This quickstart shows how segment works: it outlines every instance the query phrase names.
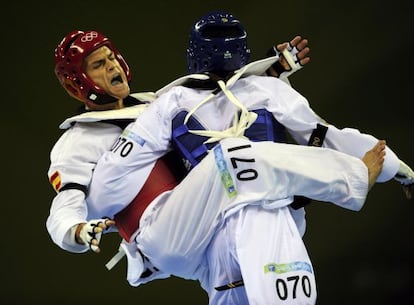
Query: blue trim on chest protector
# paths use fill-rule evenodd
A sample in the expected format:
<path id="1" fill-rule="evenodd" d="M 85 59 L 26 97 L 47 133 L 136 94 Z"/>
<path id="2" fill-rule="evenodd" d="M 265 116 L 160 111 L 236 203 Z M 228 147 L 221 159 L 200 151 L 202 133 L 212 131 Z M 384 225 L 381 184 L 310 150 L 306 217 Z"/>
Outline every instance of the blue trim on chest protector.
<path id="1" fill-rule="evenodd" d="M 182 111 L 177 114 L 172 123 L 172 140 L 174 149 L 178 152 L 185 161 L 187 169 L 190 170 L 200 162 L 208 152 L 211 149 L 218 143 L 212 143 L 204 144 L 208 137 L 201 136 L 190 133 L 189 130 L 206 130 L 199 121 L 192 116 L 188 120 L 187 124 L 183 124 L 188 111 Z M 287 143 L 287 138 L 284 126 L 277 121 L 270 112 L 265 109 L 259 109 L 252 111 L 258 114 L 256 121 L 246 130 L 245 135 L 248 138 L 253 141 L 270 141 L 282 143 Z"/>

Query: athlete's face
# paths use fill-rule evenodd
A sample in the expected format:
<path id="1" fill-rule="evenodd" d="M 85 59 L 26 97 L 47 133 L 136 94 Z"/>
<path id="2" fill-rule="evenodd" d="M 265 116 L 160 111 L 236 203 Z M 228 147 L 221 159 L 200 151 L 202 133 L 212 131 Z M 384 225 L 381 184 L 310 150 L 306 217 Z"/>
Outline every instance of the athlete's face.
<path id="1" fill-rule="evenodd" d="M 102 46 L 94 51 L 86 57 L 84 62 L 85 66 L 85 71 L 88 77 L 98 86 L 106 91 L 106 93 L 121 100 L 129 96 L 130 90 L 126 75 L 119 62 L 114 55 L 114 53 L 106 46 Z"/>

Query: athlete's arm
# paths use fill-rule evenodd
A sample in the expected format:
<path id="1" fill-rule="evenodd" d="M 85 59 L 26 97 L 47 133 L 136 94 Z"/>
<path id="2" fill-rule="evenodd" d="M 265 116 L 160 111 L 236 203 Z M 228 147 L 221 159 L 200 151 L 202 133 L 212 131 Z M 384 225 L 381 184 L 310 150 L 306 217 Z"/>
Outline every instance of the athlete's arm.
<path id="1" fill-rule="evenodd" d="M 163 113 L 168 112 L 158 101 L 154 101 L 137 119 L 134 123 L 129 125 L 123 132 L 110 151 L 104 153 L 97 163 L 92 179 L 89 190 L 89 195 L 87 199 L 88 205 L 88 213 L 94 218 L 99 218 L 108 217 L 113 219 L 115 214 L 124 209 L 134 198 L 143 186 L 151 172 L 157 160 L 166 154 L 169 150 L 169 140 L 170 136 L 163 136 L 162 133 L 171 133 L 171 119 L 163 117 Z M 161 144 L 160 139 L 164 140 Z"/>
<path id="2" fill-rule="evenodd" d="M 354 128 L 346 128 L 340 129 L 333 125 L 328 123 L 313 111 L 305 97 L 289 86 L 282 82 L 272 78 L 268 78 L 264 81 L 264 87 L 271 88 L 272 98 L 268 109 L 281 124 L 285 126 L 290 134 L 297 143 L 303 145 L 307 145 L 312 136 L 312 133 L 318 128 L 318 124 L 326 127 L 326 133 L 320 146 L 343 152 L 361 159 L 367 151 L 371 149 L 379 140 L 375 137 L 369 134 L 363 133 Z M 400 165 L 400 161 L 396 154 L 387 145 L 384 165 L 381 173 L 378 177 L 378 182 L 384 182 L 394 178 Z"/>

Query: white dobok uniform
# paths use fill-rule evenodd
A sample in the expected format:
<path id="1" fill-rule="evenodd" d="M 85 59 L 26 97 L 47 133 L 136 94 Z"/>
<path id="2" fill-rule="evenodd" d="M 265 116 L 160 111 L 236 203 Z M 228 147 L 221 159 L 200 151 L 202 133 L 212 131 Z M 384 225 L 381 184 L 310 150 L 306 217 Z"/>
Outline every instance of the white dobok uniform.
<path id="1" fill-rule="evenodd" d="M 188 279 L 198 279 L 209 295 L 210 304 L 315 304 L 316 288 L 312 265 L 301 237 L 303 214 L 294 219 L 288 208 L 295 195 L 303 195 L 318 200 L 329 201 L 348 209 L 359 210 L 363 205 L 367 191 L 367 170 L 360 159 L 379 139 L 350 128 L 340 129 L 326 123 L 311 108 L 305 98 L 281 80 L 271 77 L 249 75 L 247 66 L 225 84 L 221 83 L 221 91 L 201 90 L 178 85 L 161 94 L 136 121 L 125 129 L 118 144 L 98 161 L 91 184 L 88 202 L 89 211 L 94 217 L 113 216 L 131 201 L 150 173 L 156 160 L 172 149 L 172 123 L 178 113 L 185 111 L 198 120 L 207 132 L 203 135 L 223 140 L 193 169 L 178 187 L 157 197 L 145 211 L 140 220 L 140 225 L 132 242 L 121 245 L 128 258 L 128 282 L 135 287 L 154 278 L 173 275 Z M 297 143 L 306 145 L 313 130 L 320 124 L 329 126 L 322 146 L 329 149 L 262 142 L 252 143 L 242 139 L 244 129 L 256 118 L 249 111 L 263 108 L 284 126 Z M 399 167 L 399 158 L 387 147 L 383 170 L 376 181 L 383 182 L 394 177 Z M 149 261 L 162 272 L 145 278 L 139 277 Z M 234 287 L 242 279 L 245 286 L 222 290 L 222 286 Z M 146 256 L 143 262 L 137 248 Z M 240 110 L 242 115 L 235 119 L 235 113 Z"/>
<path id="2" fill-rule="evenodd" d="M 48 231 L 53 241 L 60 247 L 65 250 L 76 253 L 88 251 L 88 246 L 78 244 L 71 239 L 70 230 L 74 225 L 84 222 L 90 219 L 87 212 L 86 197 L 87 190 L 83 191 L 81 189 L 73 188 L 61 191 L 62 186 L 73 184 L 88 187 L 97 161 L 104 152 L 108 151 L 122 132 L 122 128 L 114 124 L 103 122 L 107 120 L 133 120 L 146 108 L 147 104 L 138 105 L 116 110 L 86 112 L 66 119 L 59 127 L 65 131 L 52 148 L 50 155 L 50 165 L 48 171 L 49 180 L 57 193 L 53 199 L 46 225 Z M 147 99 L 147 96 L 140 93 L 131 95 L 139 100 Z"/>

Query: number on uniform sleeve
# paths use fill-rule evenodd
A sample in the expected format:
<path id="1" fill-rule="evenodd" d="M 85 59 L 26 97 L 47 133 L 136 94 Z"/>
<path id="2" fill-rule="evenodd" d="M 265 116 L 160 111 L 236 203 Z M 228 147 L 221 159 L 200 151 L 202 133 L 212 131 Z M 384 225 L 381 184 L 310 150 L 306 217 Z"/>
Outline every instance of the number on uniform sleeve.
<path id="1" fill-rule="evenodd" d="M 118 150 L 121 157 L 126 157 L 131 151 L 133 147 L 133 142 L 129 141 L 126 139 L 122 137 L 120 137 L 114 144 L 111 149 L 112 153 L 116 153 Z"/>
<path id="2" fill-rule="evenodd" d="M 236 176 L 238 180 L 243 181 L 255 180 L 258 176 L 258 172 L 254 169 L 252 168 L 248 168 L 250 169 L 239 170 L 241 171 L 236 171 Z M 230 157 L 230 159 L 233 169 L 237 170 L 238 166 L 238 163 L 242 162 L 245 163 L 255 163 L 255 159 L 253 158 L 248 159 L 244 158 Z M 242 149 L 250 148 L 251 147 L 250 143 L 249 145 L 246 145 L 234 147 L 228 149 L 228 152 L 230 152 Z"/>
<path id="3" fill-rule="evenodd" d="M 292 276 L 285 278 L 287 279 L 278 278 L 275 283 L 276 292 L 280 300 L 285 300 L 289 297 L 289 293 L 291 290 L 291 297 L 296 300 L 298 290 L 298 286 L 302 287 L 303 294 L 307 297 L 311 297 L 311 285 L 309 277 L 305 275 L 301 276 L 303 277 L 297 276 Z M 287 288 L 291 286 L 291 289 Z M 299 283 L 302 285 L 298 285 Z"/>

